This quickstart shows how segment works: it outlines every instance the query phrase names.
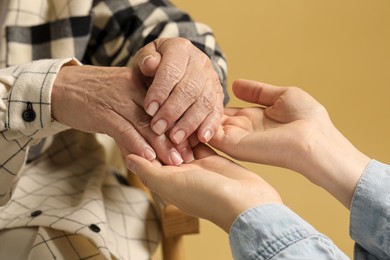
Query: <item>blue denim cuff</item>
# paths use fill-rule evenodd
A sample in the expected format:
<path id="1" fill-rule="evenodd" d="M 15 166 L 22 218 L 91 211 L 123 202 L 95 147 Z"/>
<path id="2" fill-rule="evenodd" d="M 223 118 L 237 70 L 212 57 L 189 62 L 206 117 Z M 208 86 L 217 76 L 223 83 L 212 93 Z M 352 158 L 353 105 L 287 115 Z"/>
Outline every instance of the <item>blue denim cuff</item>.
<path id="1" fill-rule="evenodd" d="M 284 205 L 278 204 L 269 204 L 260 206 L 250 209 L 239 216 L 232 225 L 230 232 L 230 243 L 233 256 L 235 260 L 244 259 L 269 259 L 273 258 L 277 255 L 283 254 L 284 259 L 298 255 L 313 256 L 317 255 L 315 251 L 319 248 L 315 246 L 308 246 L 308 243 L 318 243 L 328 247 L 332 247 L 333 243 L 326 237 L 318 232 L 309 224 Z M 305 241 L 308 237 L 312 237 L 310 242 Z M 296 246 L 291 247 L 292 243 Z M 316 259 L 322 259 L 321 257 Z"/>
<path id="2" fill-rule="evenodd" d="M 386 259 L 390 258 L 389 252 L 390 250 L 390 167 L 377 161 L 372 160 L 367 167 L 361 177 L 356 188 L 352 199 L 350 213 L 350 235 L 353 240 L 370 253 L 381 259 Z"/>

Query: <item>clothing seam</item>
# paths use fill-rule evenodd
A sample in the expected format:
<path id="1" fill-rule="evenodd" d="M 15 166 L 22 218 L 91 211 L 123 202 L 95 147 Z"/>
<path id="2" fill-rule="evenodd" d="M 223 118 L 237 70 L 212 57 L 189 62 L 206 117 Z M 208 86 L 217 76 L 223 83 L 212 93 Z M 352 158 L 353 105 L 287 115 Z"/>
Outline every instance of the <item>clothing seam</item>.
<path id="1" fill-rule="evenodd" d="M 356 234 L 353 230 L 353 219 L 356 219 L 355 214 L 356 208 L 360 206 L 355 204 L 357 204 L 357 198 L 363 189 L 362 186 L 364 186 L 366 182 L 365 177 L 368 174 L 372 171 L 372 169 L 376 167 L 375 163 L 376 161 L 375 160 L 371 160 L 363 172 L 357 184 L 353 194 L 350 209 L 350 224 L 349 233 L 351 237 Z"/>
<path id="2" fill-rule="evenodd" d="M 315 237 L 326 238 L 324 235 L 320 234 L 310 234 L 310 232 L 306 229 L 299 229 L 284 235 L 280 236 L 275 240 L 267 245 L 267 248 L 256 252 L 256 253 L 262 257 L 262 259 L 271 259 L 277 255 L 279 253 L 288 247 L 301 241 L 309 237 Z M 282 247 L 278 247 L 278 243 L 282 245 Z M 276 249 L 273 249 L 275 244 L 276 246 L 277 244 Z M 272 250 L 270 254 L 269 252 L 271 247 Z M 296 239 L 295 237 L 291 238 L 292 236 L 296 236 L 297 235 Z"/>

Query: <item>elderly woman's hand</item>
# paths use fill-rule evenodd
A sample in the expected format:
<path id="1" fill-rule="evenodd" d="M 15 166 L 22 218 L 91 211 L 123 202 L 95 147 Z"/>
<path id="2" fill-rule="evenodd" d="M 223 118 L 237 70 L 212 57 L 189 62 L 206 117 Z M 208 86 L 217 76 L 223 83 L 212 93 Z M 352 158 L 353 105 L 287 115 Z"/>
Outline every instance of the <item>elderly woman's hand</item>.
<path id="1" fill-rule="evenodd" d="M 147 45 L 136 54 L 136 60 L 140 69 L 144 75 L 151 77 L 152 81 L 145 98 L 144 107 L 147 113 L 152 117 L 151 126 L 154 132 L 160 135 L 167 132 L 174 143 L 179 144 L 186 140 L 194 133 L 198 140 L 202 142 L 208 142 L 214 135 L 220 123 L 223 113 L 223 91 L 219 77 L 213 67 L 211 60 L 188 40 L 181 38 L 170 38 L 168 39 L 158 39 Z"/>
<path id="2" fill-rule="evenodd" d="M 144 101 L 147 89 L 144 77 L 137 67 L 131 68 L 86 66 L 64 66 L 60 71 L 53 86 L 52 97 L 52 115 L 54 119 L 75 129 L 87 132 L 102 133 L 111 136 L 119 146 L 124 156 L 133 153 L 150 160 L 157 158 L 166 164 L 178 165 L 185 161 L 193 161 L 192 151 L 187 142 L 177 145 L 170 141 L 168 137 L 154 133 L 150 127 L 151 118 L 143 109 Z"/>

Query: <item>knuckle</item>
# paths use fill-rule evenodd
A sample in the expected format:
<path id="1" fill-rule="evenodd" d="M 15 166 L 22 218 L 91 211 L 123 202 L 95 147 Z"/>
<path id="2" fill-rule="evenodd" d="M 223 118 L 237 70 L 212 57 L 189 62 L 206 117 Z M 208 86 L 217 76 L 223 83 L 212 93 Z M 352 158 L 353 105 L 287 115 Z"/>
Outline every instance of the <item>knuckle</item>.
<path id="1" fill-rule="evenodd" d="M 206 68 L 210 71 L 214 71 L 216 73 L 214 69 L 211 61 L 209 57 L 210 56 L 208 56 L 204 53 L 200 51 L 199 51 L 201 55 L 200 56 L 200 61 L 204 66 Z"/>
<path id="2" fill-rule="evenodd" d="M 134 151 L 139 150 L 136 148 L 142 147 L 145 142 L 143 138 L 139 135 L 135 135 L 129 140 L 130 145 L 132 146 Z"/>
<path id="3" fill-rule="evenodd" d="M 123 124 L 119 124 L 115 126 L 116 130 L 117 131 L 119 135 L 121 140 L 126 140 L 127 137 L 130 136 L 132 137 L 129 141 L 136 139 L 136 135 L 134 135 L 134 129 L 132 125 L 130 124 L 125 125 Z"/>
<path id="4" fill-rule="evenodd" d="M 181 128 L 185 130 L 187 132 L 185 133 L 191 134 L 198 128 L 201 122 L 201 118 L 192 118 L 188 120 L 184 121 Z"/>
<path id="5" fill-rule="evenodd" d="M 193 46 L 192 42 L 188 39 L 179 37 L 175 39 L 177 42 L 178 46 L 181 46 L 181 48 L 186 49 L 192 48 Z"/>
<path id="6" fill-rule="evenodd" d="M 160 86 L 162 87 L 156 87 L 156 86 L 149 88 L 149 89 L 146 94 L 144 102 L 144 104 L 149 104 L 153 101 L 158 101 L 158 102 L 160 105 L 166 101 L 166 100 L 169 96 L 171 91 L 169 88 L 163 87 L 164 85 Z"/>
<path id="7" fill-rule="evenodd" d="M 168 82 L 178 82 L 180 79 L 182 72 L 180 66 L 174 63 L 170 63 L 164 67 L 163 70 L 164 70 L 165 80 Z"/>
<path id="8" fill-rule="evenodd" d="M 166 119 L 168 119 L 168 121 L 173 121 L 181 116 L 184 111 L 181 105 L 173 105 L 171 106 L 165 110 Z"/>
<path id="9" fill-rule="evenodd" d="M 213 110 L 213 109 L 215 106 L 215 102 L 214 98 L 213 98 L 210 96 L 202 96 L 200 102 L 201 100 L 201 105 L 203 106 L 205 110 L 210 111 L 208 110 Z"/>
<path id="10" fill-rule="evenodd" d="M 224 114 L 219 112 L 221 111 L 217 110 L 215 110 L 209 115 L 208 119 L 209 125 L 216 129 L 220 125 L 223 115 Z"/>
<path id="11" fill-rule="evenodd" d="M 141 139 L 135 132 L 133 127 L 132 127 L 130 123 L 128 126 L 118 126 L 116 129 L 116 134 L 115 134 L 117 142 L 123 144 L 130 153 L 134 153 L 139 145 L 141 144 Z"/>
<path id="12" fill-rule="evenodd" d="M 118 77 L 126 81 L 130 81 L 133 80 L 133 73 L 131 69 L 126 67 L 122 67 L 124 68 L 118 68 L 119 70 L 117 74 L 117 78 Z"/>
<path id="13" fill-rule="evenodd" d="M 200 91 L 200 87 L 201 88 L 199 83 L 194 81 L 195 80 L 186 80 L 181 83 L 181 87 L 177 90 L 179 95 L 181 98 L 183 100 L 188 103 L 192 103 L 196 100 L 199 95 Z"/>

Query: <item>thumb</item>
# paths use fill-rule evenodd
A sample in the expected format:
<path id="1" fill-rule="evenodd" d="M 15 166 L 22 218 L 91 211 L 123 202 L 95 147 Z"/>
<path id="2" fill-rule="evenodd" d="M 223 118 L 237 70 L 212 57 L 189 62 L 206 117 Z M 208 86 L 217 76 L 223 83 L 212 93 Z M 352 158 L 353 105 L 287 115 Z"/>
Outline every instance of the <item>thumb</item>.
<path id="1" fill-rule="evenodd" d="M 157 160 L 151 161 L 148 160 L 135 154 L 129 154 L 126 158 L 126 165 L 128 169 L 136 174 L 140 179 L 144 185 L 152 190 L 155 190 L 156 186 L 156 184 L 160 183 L 159 179 L 159 175 L 163 169 L 162 170 L 162 166 Z"/>
<path id="2" fill-rule="evenodd" d="M 236 96 L 240 99 L 247 102 L 255 103 L 259 105 L 265 106 L 265 114 L 269 117 L 277 121 L 286 123 L 291 120 L 290 112 L 292 112 L 288 110 L 289 100 L 281 97 L 286 95 L 286 91 L 290 88 L 286 87 L 280 87 L 260 82 L 248 80 L 236 80 L 233 84 L 233 91 Z"/>
<path id="3" fill-rule="evenodd" d="M 279 97 L 284 93 L 287 88 L 285 87 L 279 87 L 264 83 L 250 80 L 241 79 L 234 82 L 232 87 L 233 91 L 237 98 L 247 102 L 253 103 L 264 106 L 272 106 Z"/>
<path id="4" fill-rule="evenodd" d="M 145 76 L 150 77 L 154 77 L 156 73 L 160 63 L 161 59 L 161 55 L 156 49 L 155 44 L 151 43 L 150 43 L 146 45 L 136 53 L 135 58 L 137 62 L 137 64 L 140 70 Z"/>

